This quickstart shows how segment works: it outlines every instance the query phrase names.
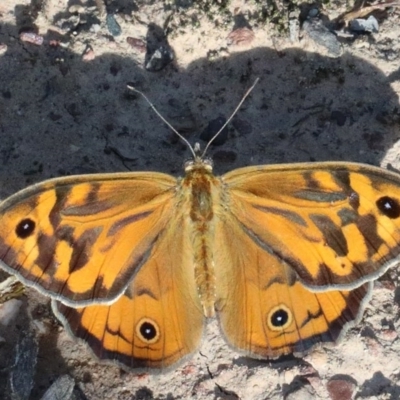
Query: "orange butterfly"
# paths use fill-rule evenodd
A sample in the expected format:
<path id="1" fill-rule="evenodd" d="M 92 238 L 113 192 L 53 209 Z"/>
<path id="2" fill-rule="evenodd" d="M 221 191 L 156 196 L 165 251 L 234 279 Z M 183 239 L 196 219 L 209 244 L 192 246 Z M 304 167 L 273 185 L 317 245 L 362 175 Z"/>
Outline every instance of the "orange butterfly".
<path id="1" fill-rule="evenodd" d="M 374 280 L 398 261 L 400 252 L 400 176 L 385 170 L 367 165 L 337 162 L 255 166 L 238 169 L 218 177 L 213 174 L 211 163 L 195 151 L 193 160 L 187 164 L 183 179 L 152 172 L 141 172 L 74 176 L 49 180 L 29 187 L 0 203 L 0 259 L 5 270 L 52 298 L 54 312 L 73 335 L 84 340 L 100 359 L 109 359 L 129 368 L 166 368 L 186 359 L 199 348 L 206 319 L 217 315 L 226 341 L 245 354 L 258 358 L 271 358 L 290 353 L 302 353 L 317 343 L 335 341 L 360 319 Z"/>

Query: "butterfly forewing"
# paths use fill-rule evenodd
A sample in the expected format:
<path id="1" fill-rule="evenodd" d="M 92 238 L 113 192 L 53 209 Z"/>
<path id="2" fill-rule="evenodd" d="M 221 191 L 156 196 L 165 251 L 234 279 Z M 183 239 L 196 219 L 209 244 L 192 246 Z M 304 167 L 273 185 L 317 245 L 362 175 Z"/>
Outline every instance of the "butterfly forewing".
<path id="1" fill-rule="evenodd" d="M 229 211 L 242 227 L 242 231 L 253 239 L 264 250 L 284 261 L 294 270 L 301 282 L 315 290 L 338 289 L 351 289 L 379 276 L 388 268 L 397 263 L 400 252 L 400 177 L 396 174 L 371 166 L 347 163 L 316 163 L 314 164 L 302 164 L 250 167 L 233 171 L 223 176 L 229 192 Z"/>
<path id="2" fill-rule="evenodd" d="M 135 273 L 148 257 L 152 248 L 171 217 L 173 200 L 175 195 L 176 180 L 168 175 L 153 173 L 95 175 L 63 178 L 48 181 L 31 187 L 16 194 L 0 204 L 0 257 L 6 270 L 15 273 L 29 285 L 33 285 L 48 294 L 73 305 L 107 302 L 117 297 L 127 286 Z"/>

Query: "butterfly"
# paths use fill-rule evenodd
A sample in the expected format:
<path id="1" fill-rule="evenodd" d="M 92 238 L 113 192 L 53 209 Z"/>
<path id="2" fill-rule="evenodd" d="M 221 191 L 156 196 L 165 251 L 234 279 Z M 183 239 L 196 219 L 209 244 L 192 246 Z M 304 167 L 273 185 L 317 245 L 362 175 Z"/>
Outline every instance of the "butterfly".
<path id="1" fill-rule="evenodd" d="M 221 176 L 214 175 L 211 161 L 194 151 L 193 159 L 187 163 L 182 178 L 155 172 L 133 172 L 74 176 L 51 179 L 29 187 L 0 202 L 0 258 L 4 269 L 51 298 L 54 312 L 70 333 L 86 342 L 98 358 L 113 361 L 127 369 L 167 369 L 185 361 L 199 348 L 207 319 L 216 316 L 226 342 L 242 353 L 252 357 L 269 359 L 292 353 L 302 354 L 318 343 L 335 342 L 351 327 L 359 321 L 372 289 L 372 282 L 400 260 L 400 175 L 377 167 L 347 162 L 331 162 L 252 166 L 236 169 Z"/>

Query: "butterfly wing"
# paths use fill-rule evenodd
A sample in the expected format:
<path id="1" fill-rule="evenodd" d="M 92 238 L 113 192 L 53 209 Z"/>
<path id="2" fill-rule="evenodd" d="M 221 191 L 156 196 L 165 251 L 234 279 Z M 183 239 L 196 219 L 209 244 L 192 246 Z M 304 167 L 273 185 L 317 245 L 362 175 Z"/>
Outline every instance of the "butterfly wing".
<path id="1" fill-rule="evenodd" d="M 312 348 L 315 344 L 323 342 L 336 342 L 352 326 L 359 321 L 371 290 L 371 283 L 366 283 L 351 291 L 338 291 L 312 292 L 300 282 L 294 270 L 282 259 L 265 251 L 249 236 L 244 234 L 240 225 L 229 220 L 225 220 L 216 225 L 216 237 L 219 245 L 215 261 L 218 267 L 218 296 L 219 300 L 217 304 L 218 316 L 221 328 L 228 343 L 245 354 L 257 358 L 275 358 L 282 355 L 294 353 L 301 354 Z"/>
<path id="2" fill-rule="evenodd" d="M 330 288 L 347 290 L 352 289 L 383 274 L 389 267 L 398 263 L 400 251 L 400 176 L 382 169 L 360 164 L 338 163 L 312 163 L 251 167 L 235 170 L 223 176 L 229 205 L 229 217 L 240 226 L 242 231 L 268 253 L 289 265 L 301 282 L 314 290 L 326 290 Z"/>
<path id="3" fill-rule="evenodd" d="M 53 309 L 55 313 L 71 333 L 87 342 L 97 357 L 101 359 L 117 361 L 120 365 L 131 368 L 165 368 L 184 360 L 199 347 L 203 328 L 204 318 L 198 296 L 192 268 L 193 255 L 189 235 L 184 234 L 184 222 L 178 219 L 171 222 L 169 227 L 152 249 L 149 256 L 123 295 L 111 305 L 92 305 L 82 308 L 72 308 L 53 300 Z"/>
<path id="4" fill-rule="evenodd" d="M 20 279 L 26 284 L 34 287 L 48 295 L 74 306 L 111 301 L 120 295 L 127 287 L 135 274 L 146 261 L 174 211 L 174 199 L 177 180 L 169 175 L 149 172 L 145 173 L 105 174 L 60 178 L 47 181 L 32 186 L 8 198 L 0 204 L 0 258 L 3 268 Z"/>
<path id="5" fill-rule="evenodd" d="M 318 163 L 252 167 L 235 170 L 221 177 L 224 184 L 215 231 L 217 247 L 215 253 L 218 288 L 218 314 L 222 330 L 230 344 L 250 355 L 267 358 L 295 352 L 302 353 L 317 343 L 335 341 L 350 327 L 359 320 L 371 289 L 371 281 L 397 262 L 400 254 L 400 176 L 371 166 L 343 163 Z"/>

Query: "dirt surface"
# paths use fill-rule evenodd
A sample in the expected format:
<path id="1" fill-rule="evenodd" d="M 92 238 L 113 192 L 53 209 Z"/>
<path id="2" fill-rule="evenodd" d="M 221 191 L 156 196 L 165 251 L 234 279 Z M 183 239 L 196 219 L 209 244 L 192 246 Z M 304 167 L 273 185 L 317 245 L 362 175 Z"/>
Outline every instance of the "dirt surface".
<path id="1" fill-rule="evenodd" d="M 325 9 L 300 32 L 300 41 L 294 28 L 291 41 L 287 32 L 278 35 L 275 24 L 255 22 L 250 16 L 256 12 L 256 5 L 232 0 L 227 8 L 232 17 L 228 23 L 217 13 L 213 20 L 190 4 L 179 12 L 166 9 L 161 2 L 112 1 L 101 11 L 100 2 L 55 0 L 0 0 L 0 197 L 4 198 L 29 184 L 51 177 L 80 173 L 152 170 L 181 175 L 184 161 L 191 156 L 189 151 L 160 120 L 144 100 L 126 89 L 129 81 L 147 95 L 163 115 L 193 143 L 209 137 L 209 123 L 232 112 L 249 86 L 259 77 L 260 81 L 232 121 L 221 144 L 210 148 L 217 174 L 246 165 L 334 160 L 354 161 L 400 169 L 399 143 L 400 43 L 399 11 L 395 8 L 377 13 L 379 32 L 370 34 L 354 34 L 343 28 L 335 38 L 326 33 L 333 20 L 350 8 L 338 3 Z M 376 282 L 371 301 L 360 324 L 351 330 L 337 347 L 321 346 L 302 358 L 288 357 L 275 361 L 257 361 L 240 355 L 225 345 L 215 320 L 210 322 L 202 345 L 198 352 L 175 370 L 157 375 L 128 373 L 116 366 L 99 363 L 83 345 L 70 338 L 52 314 L 47 299 L 30 289 L 22 299 L 9 301 L 13 318 L 0 320 L 0 368 L 11 367 L 13 354 L 26 354 L 28 361 L 17 374 L 26 374 L 25 383 L 32 379 L 32 394 L 10 384 L 11 368 L 0 371 L 0 398 L 40 399 L 56 379 L 67 374 L 76 382 L 72 397 L 66 394 L 57 398 L 94 399 L 335 399 L 400 399 L 400 364 L 398 272 L 394 269 Z M 157 64 L 151 56 L 158 47 L 165 60 Z M 300 8 L 293 23 L 299 21 Z M 231 35 L 238 27 L 243 30 Z"/>

